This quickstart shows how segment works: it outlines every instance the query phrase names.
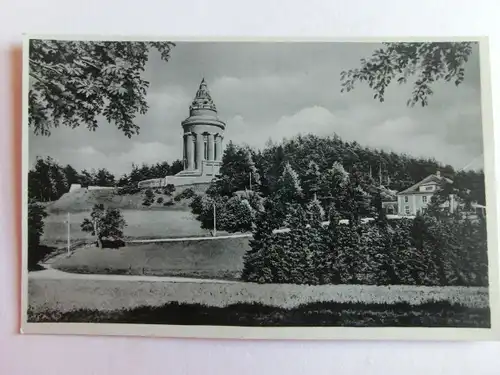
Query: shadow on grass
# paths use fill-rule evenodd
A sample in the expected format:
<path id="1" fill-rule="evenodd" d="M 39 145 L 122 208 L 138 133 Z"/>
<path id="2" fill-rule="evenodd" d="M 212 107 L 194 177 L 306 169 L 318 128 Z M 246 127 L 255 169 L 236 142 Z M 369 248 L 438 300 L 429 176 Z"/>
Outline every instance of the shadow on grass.
<path id="1" fill-rule="evenodd" d="M 28 249 L 28 271 L 32 272 L 35 271 L 41 271 L 45 269 L 45 268 L 39 265 L 39 262 L 63 252 L 63 251 L 55 247 L 42 245 L 41 245 Z"/>
<path id="2" fill-rule="evenodd" d="M 371 304 L 322 302 L 302 305 L 291 309 L 255 304 L 236 304 L 225 307 L 213 307 L 196 304 L 187 304 L 171 303 L 157 307 L 146 306 L 128 310 L 104 311 L 81 309 L 64 313 L 56 311 L 28 312 L 28 321 L 33 322 L 68 322 L 151 324 L 237 326 L 334 326 L 357 327 L 459 327 L 490 328 L 490 311 L 486 308 L 471 308 L 446 302 L 429 303 L 413 306 L 407 303 L 389 304 Z"/>

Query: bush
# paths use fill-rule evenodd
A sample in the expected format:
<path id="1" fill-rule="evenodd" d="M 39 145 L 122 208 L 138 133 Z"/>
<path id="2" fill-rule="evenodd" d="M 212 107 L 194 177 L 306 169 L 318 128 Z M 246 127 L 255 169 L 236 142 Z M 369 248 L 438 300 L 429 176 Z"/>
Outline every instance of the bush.
<path id="1" fill-rule="evenodd" d="M 31 269 L 36 266 L 39 261 L 46 255 L 46 251 L 42 250 L 40 244 L 40 239 L 44 231 L 44 219 L 48 216 L 43 206 L 36 202 L 32 201 L 28 203 L 28 269 Z"/>
<path id="2" fill-rule="evenodd" d="M 163 204 L 163 206 L 173 206 L 174 204 L 175 203 L 171 200 L 167 200 L 169 201 L 165 201 Z"/>
<path id="3" fill-rule="evenodd" d="M 164 194 L 168 196 L 171 196 L 175 191 L 176 190 L 174 185 L 172 184 L 168 184 L 164 187 L 163 191 L 163 195 Z"/>
<path id="4" fill-rule="evenodd" d="M 191 210 L 194 215 L 199 215 L 202 213 L 203 207 L 203 200 L 201 195 L 198 195 L 194 197 L 190 204 L 190 206 Z"/>
<path id="5" fill-rule="evenodd" d="M 145 196 L 143 200 L 142 205 L 147 206 L 151 206 L 154 201 L 154 196 L 155 198 L 153 191 L 150 189 L 146 189 L 145 192 Z"/>
<path id="6" fill-rule="evenodd" d="M 164 198 L 162 197 L 158 197 L 156 201 L 158 204 L 162 204 L 164 202 Z"/>
<path id="7" fill-rule="evenodd" d="M 134 184 L 129 184 L 125 186 L 117 188 L 117 194 L 120 195 L 131 195 L 139 193 L 141 190 L 138 186 L 137 184 L 133 183 Z"/>
<path id="8" fill-rule="evenodd" d="M 189 199 L 195 197 L 196 195 L 195 191 L 191 188 L 187 188 L 181 192 L 177 197 L 180 197 L 180 199 Z"/>

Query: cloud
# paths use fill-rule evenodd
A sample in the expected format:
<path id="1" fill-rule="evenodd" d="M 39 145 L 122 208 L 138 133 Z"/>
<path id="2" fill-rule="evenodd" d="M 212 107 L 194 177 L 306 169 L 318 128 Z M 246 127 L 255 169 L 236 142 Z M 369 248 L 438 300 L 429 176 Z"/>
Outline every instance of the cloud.
<path id="1" fill-rule="evenodd" d="M 188 115 L 189 105 L 197 90 L 202 77 L 206 78 L 220 117 L 227 125 L 225 139 L 262 148 L 270 137 L 275 140 L 292 137 L 300 133 L 311 133 L 323 136 L 335 133 L 347 140 L 354 140 L 363 145 L 408 153 L 413 155 L 434 157 L 440 161 L 461 167 L 482 153 L 482 143 L 479 68 L 477 50 L 469 61 L 464 82 L 458 88 L 452 83 L 436 83 L 428 107 L 407 108 L 406 101 L 412 90 L 411 85 L 393 85 L 388 88 L 384 104 L 374 100 L 372 90 L 362 83 L 349 93 L 340 94 L 340 71 L 359 66 L 359 59 L 369 57 L 377 45 L 360 43 L 179 43 L 172 53 L 172 60 L 164 63 L 155 52 L 151 54 L 143 77 L 151 82 L 147 97 L 149 112 L 135 119 L 141 130 L 139 135 L 129 139 L 115 126 L 101 119 L 96 133 L 83 128 L 72 129 L 64 128 L 55 129 L 50 138 L 30 136 L 30 161 L 38 156 L 49 155 L 63 163 L 74 165 L 77 169 L 97 167 L 104 165 L 114 173 L 128 172 L 132 162 L 138 163 L 177 159 L 181 156 L 182 130 L 181 123 Z"/>

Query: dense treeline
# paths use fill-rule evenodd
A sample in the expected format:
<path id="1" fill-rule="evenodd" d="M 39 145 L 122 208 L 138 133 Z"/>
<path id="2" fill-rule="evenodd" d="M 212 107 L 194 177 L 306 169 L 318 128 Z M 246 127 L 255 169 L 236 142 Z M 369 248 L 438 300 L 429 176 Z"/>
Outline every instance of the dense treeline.
<path id="1" fill-rule="evenodd" d="M 364 147 L 355 142 L 345 142 L 337 136 L 331 137 L 320 137 L 313 135 L 298 136 L 278 143 L 269 143 L 263 150 L 253 151 L 253 159 L 261 179 L 263 195 L 267 195 L 275 189 L 277 180 L 281 174 L 284 165 L 288 162 L 291 166 L 300 176 L 304 176 L 313 161 L 321 173 L 329 169 L 334 163 L 340 163 L 348 173 L 356 169 L 371 177 L 377 182 L 392 190 L 400 191 L 407 188 L 439 170 L 443 176 L 448 177 L 467 189 L 473 190 L 476 194 L 475 200 L 484 204 L 484 173 L 472 171 L 457 173 L 451 165 L 444 165 L 433 159 L 417 158 L 407 155 Z"/>
<path id="2" fill-rule="evenodd" d="M 443 286 L 447 285 L 488 286 L 488 270 L 486 224 L 484 219 L 473 221 L 456 215 L 441 221 L 430 215 L 419 216 L 414 220 L 396 220 L 383 223 L 379 221 L 358 225 L 339 224 L 335 210 L 330 211 L 330 221 L 328 226 L 321 225 L 317 217 L 300 207 L 290 207 L 287 232 L 272 234 L 267 212 L 260 212 L 250 250 L 246 255 L 242 277 L 246 281 L 262 283 L 326 284 L 413 285 Z"/>
<path id="3" fill-rule="evenodd" d="M 371 209 L 366 199 L 367 195 L 359 172 L 352 173 L 344 179 L 338 179 L 333 184 L 333 189 L 338 192 L 326 210 L 316 197 L 311 200 L 305 198 L 298 176 L 287 162 L 278 181 L 277 188 L 264 202 L 264 209 L 256 210 L 251 248 L 245 256 L 242 278 L 246 281 L 265 283 L 324 284 L 332 283 L 392 285 L 396 284 L 488 286 L 488 271 L 486 221 L 483 217 L 474 218 L 468 217 L 465 206 L 452 213 L 442 206 L 442 196 L 434 196 L 426 212 L 413 220 L 408 219 L 388 221 L 381 204 L 381 195 L 375 192 Z M 362 223 L 361 219 L 366 215 L 366 210 L 371 210 L 372 222 Z M 286 227 L 288 231 L 274 232 L 280 226 Z M 328 225 L 323 224 L 328 218 Z"/>
<path id="4" fill-rule="evenodd" d="M 245 256 L 242 278 L 246 281 L 268 283 L 323 284 L 330 283 L 440 285 L 488 285 L 486 224 L 484 217 L 472 218 L 466 213 L 472 202 L 484 203 L 484 176 L 481 171 L 455 172 L 451 166 L 444 166 L 435 161 L 363 148 L 355 143 L 342 142 L 338 137 L 324 138 L 313 136 L 299 136 L 257 151 L 248 147 L 229 144 L 223 156 L 223 163 L 218 180 L 212 183 L 205 195 L 195 197 L 191 204 L 192 211 L 200 221 L 203 228 L 214 229 L 214 213 L 217 229 L 233 232 L 252 232 L 251 248 Z M 415 219 L 388 221 L 382 202 L 395 199 L 395 191 L 402 190 L 438 171 L 453 180 L 453 184 L 443 183 L 440 193 L 433 197 L 427 211 Z M 453 215 L 442 206 L 452 192 L 461 206 Z M 362 218 L 371 217 L 373 222 L 363 223 Z M 276 232 L 279 227 L 287 230 Z"/>
<path id="5" fill-rule="evenodd" d="M 263 199 L 273 200 L 277 194 L 283 194 L 283 178 L 290 178 L 300 185 L 300 195 L 303 202 L 309 201 L 316 197 L 325 211 L 332 203 L 343 219 L 348 219 L 354 209 L 358 210 L 361 216 L 374 216 L 381 201 L 396 201 L 396 192 L 406 189 L 431 174 L 435 174 L 439 170 L 441 174 L 453 180 L 453 185 L 443 186 L 442 195 L 445 200 L 450 193 L 454 193 L 468 205 L 474 202 L 485 204 L 484 175 L 482 171 L 455 171 L 450 165 L 443 165 L 432 159 L 422 159 L 363 147 L 355 142 L 343 142 L 338 136 L 321 138 L 313 135 L 299 136 L 288 140 L 284 140 L 280 143 L 270 143 L 262 150 L 255 150 L 247 146 L 239 146 L 230 142 L 223 155 L 219 178 L 208 188 L 206 196 L 197 198 L 193 201 L 192 210 L 200 221 L 203 228 L 211 228 L 213 224 L 213 206 L 216 205 L 216 218 L 219 222 L 219 229 L 230 231 L 248 231 L 256 214 L 256 209 L 263 202 L 258 202 L 254 195 L 258 195 Z M 356 206 L 344 206 L 345 194 L 351 194 Z M 240 193 L 245 190 L 252 191 L 253 204 Z M 227 217 L 238 217 L 235 221 L 226 220 Z M 241 227 L 235 226 L 235 222 L 242 223 Z"/>
<path id="6" fill-rule="evenodd" d="M 164 177 L 170 174 L 178 173 L 182 168 L 182 162 L 178 160 L 171 164 L 164 162 L 151 165 L 144 164 L 140 167 L 136 165 L 132 165 L 132 172 L 123 176 L 117 180 L 111 172 L 104 168 L 89 171 L 84 169 L 80 173 L 70 165 L 62 166 L 52 158 L 48 157 L 46 158 L 38 158 L 34 166 L 28 173 L 28 190 L 29 198 L 42 202 L 52 201 L 56 200 L 69 191 L 71 184 L 80 184 L 85 187 L 88 186 L 100 186 L 104 187 L 123 186 L 137 186 L 137 182 L 147 179 Z"/>
<path id="7" fill-rule="evenodd" d="M 137 185 L 137 183 L 144 180 L 158 178 L 162 178 L 168 175 L 174 175 L 183 170 L 183 164 L 181 160 L 177 160 L 170 164 L 167 161 L 150 165 L 146 164 L 139 166 L 135 164 L 132 165 L 132 171 L 128 174 L 123 175 L 117 182 L 117 186 L 123 187 L 132 184 Z"/>

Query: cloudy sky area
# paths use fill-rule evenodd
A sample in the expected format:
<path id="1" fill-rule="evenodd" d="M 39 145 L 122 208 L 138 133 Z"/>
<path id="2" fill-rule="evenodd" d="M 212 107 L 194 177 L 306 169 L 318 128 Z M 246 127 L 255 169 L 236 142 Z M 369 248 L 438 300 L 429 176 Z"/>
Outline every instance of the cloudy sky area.
<path id="1" fill-rule="evenodd" d="M 189 114 L 188 108 L 203 76 L 205 78 L 221 119 L 227 123 L 225 140 L 263 148 L 268 139 L 279 140 L 299 134 L 312 133 L 321 136 L 337 134 L 346 140 L 354 140 L 363 145 L 420 156 L 433 157 L 456 168 L 462 168 L 479 157 L 470 167 L 482 168 L 482 144 L 479 63 L 479 53 L 476 48 L 467 66 L 464 84 L 457 87 L 452 83 L 436 84 L 428 107 L 406 107 L 412 89 L 411 85 L 390 86 L 384 104 L 374 100 L 372 91 L 362 83 L 349 93 L 340 93 L 340 71 L 359 67 L 359 60 L 370 56 L 378 45 L 362 43 L 178 43 L 173 50 L 170 62 L 164 63 L 156 52 L 151 54 L 144 76 L 151 84 L 147 99 L 150 108 L 147 114 L 136 118 L 141 130 L 140 135 L 128 139 L 112 124 L 102 121 L 97 132 L 90 132 L 84 127 L 77 129 L 62 128 L 54 129 L 50 137 L 30 135 L 30 160 L 32 164 L 37 156 L 51 156 L 62 164 L 70 164 L 78 170 L 104 167 L 118 175 L 129 172 L 132 164 L 151 163 L 180 159 L 182 154 L 182 129 L 180 124 Z"/>

